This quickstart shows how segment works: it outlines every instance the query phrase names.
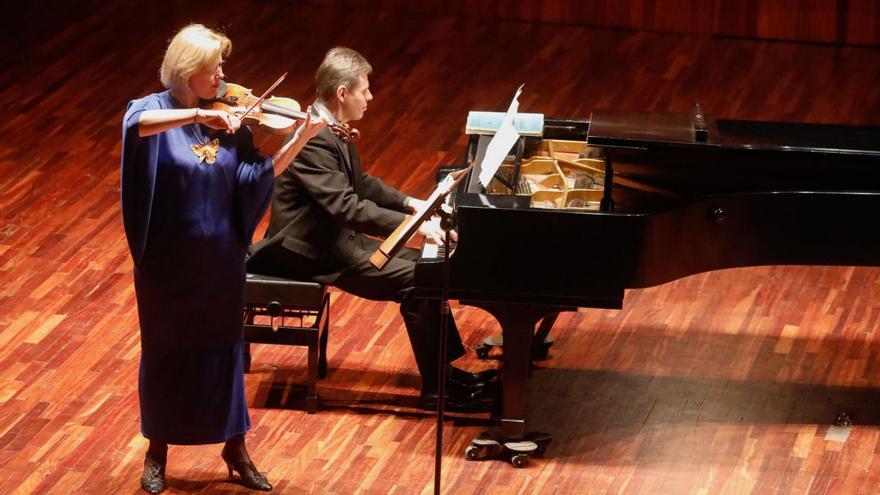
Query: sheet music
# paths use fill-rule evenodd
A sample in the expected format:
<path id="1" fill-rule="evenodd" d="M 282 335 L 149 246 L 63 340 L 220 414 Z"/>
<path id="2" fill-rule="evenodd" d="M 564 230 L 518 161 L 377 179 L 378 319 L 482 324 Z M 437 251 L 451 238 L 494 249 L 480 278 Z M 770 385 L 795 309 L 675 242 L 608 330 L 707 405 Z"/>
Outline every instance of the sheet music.
<path id="1" fill-rule="evenodd" d="M 432 242 L 426 241 L 423 246 L 422 258 L 431 259 L 436 259 L 439 255 L 439 245 Z"/>
<path id="2" fill-rule="evenodd" d="M 505 115 L 503 112 L 471 111 L 468 114 L 465 134 L 494 135 L 499 127 Z M 513 126 L 521 135 L 538 137 L 542 136 L 544 125 L 544 115 L 540 113 L 526 113 L 518 112 L 515 116 L 513 122 Z"/>
<path id="3" fill-rule="evenodd" d="M 482 163 L 481 164 L 480 183 L 486 188 L 512 147 L 520 137 L 519 132 L 514 128 L 513 122 L 518 110 L 518 98 L 522 92 L 523 84 L 517 90 L 515 95 L 497 131 L 488 146 Z"/>
<path id="4" fill-rule="evenodd" d="M 417 208 L 413 215 L 413 220 L 425 215 L 427 209 L 434 210 L 444 197 L 449 193 L 453 186 L 457 184 L 457 179 L 463 173 L 460 171 L 449 174 L 440 181 L 435 189 L 423 204 L 422 208 Z"/>

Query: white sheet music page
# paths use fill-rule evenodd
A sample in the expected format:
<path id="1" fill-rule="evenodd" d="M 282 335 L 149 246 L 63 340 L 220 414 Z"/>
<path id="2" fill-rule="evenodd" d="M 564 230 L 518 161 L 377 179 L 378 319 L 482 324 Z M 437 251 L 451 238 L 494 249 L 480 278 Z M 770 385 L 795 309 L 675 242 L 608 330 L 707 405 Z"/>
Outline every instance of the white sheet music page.
<path id="1" fill-rule="evenodd" d="M 523 84 L 517 90 L 515 95 L 503 119 L 501 124 L 487 147 L 483 161 L 481 164 L 480 183 L 486 188 L 512 147 L 516 142 L 520 136 L 519 132 L 514 128 L 513 122 L 518 110 L 518 98 L 522 92 Z"/>
<path id="2" fill-rule="evenodd" d="M 441 196 L 444 196 L 449 193 L 453 186 L 457 183 L 456 180 L 462 172 L 454 172 L 445 176 L 443 180 L 440 181 L 435 189 L 423 204 L 423 207 L 417 209 L 412 216 L 414 221 L 420 217 L 425 213 L 425 209 L 434 209 L 442 200 Z"/>

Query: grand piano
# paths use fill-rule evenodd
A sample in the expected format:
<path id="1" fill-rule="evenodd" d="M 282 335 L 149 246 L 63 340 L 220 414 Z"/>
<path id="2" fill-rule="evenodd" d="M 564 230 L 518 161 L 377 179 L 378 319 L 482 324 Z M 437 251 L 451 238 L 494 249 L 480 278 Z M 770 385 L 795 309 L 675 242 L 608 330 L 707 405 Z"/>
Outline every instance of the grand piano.
<path id="1" fill-rule="evenodd" d="M 521 139 L 487 188 L 481 187 L 476 169 L 459 184 L 450 203 L 459 239 L 449 263 L 449 297 L 486 310 L 501 324 L 503 340 L 501 421 L 489 434 L 500 442 L 529 438 L 526 414 L 526 385 L 536 331 L 547 333 L 557 313 L 582 308 L 621 308 L 625 290 L 654 286 L 694 274 L 717 269 L 777 264 L 880 266 L 880 127 L 732 120 L 706 116 L 697 104 L 691 113 L 663 114 L 596 111 L 587 119 L 545 119 L 542 136 Z M 419 291 L 440 294 L 442 255 L 425 247 L 414 278 Z M 465 162 L 478 161 L 488 139 L 471 135 Z"/>

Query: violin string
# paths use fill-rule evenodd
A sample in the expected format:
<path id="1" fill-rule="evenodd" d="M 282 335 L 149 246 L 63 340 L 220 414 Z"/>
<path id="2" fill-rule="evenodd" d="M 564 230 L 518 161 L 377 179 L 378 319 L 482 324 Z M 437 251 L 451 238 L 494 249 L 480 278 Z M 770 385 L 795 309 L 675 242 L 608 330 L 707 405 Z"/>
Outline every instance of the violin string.
<path id="1" fill-rule="evenodd" d="M 285 72 L 255 101 L 250 105 L 240 117 L 242 119 L 250 113 L 255 108 L 261 107 L 261 104 L 271 91 L 275 89 L 286 77 L 288 73 Z"/>

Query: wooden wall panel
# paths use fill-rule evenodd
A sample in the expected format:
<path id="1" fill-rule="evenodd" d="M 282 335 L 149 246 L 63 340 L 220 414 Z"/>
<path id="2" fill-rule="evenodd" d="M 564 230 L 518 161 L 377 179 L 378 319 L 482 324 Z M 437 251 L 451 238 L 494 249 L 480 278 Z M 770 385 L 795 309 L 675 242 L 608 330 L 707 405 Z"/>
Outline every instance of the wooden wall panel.
<path id="1" fill-rule="evenodd" d="M 427 0 L 419 2 L 408 2 L 400 0 L 310 0 L 314 4 L 374 10 L 393 13 L 460 16 L 470 18 L 527 21 L 693 34 L 710 34 L 735 37 L 829 43 L 873 45 L 880 44 L 880 0 L 559 0 L 523 0 L 499 2 L 454 0 Z"/>
<path id="2" fill-rule="evenodd" d="M 560 1 L 538 0 L 525 0 L 501 2 L 470 2 L 462 0 L 407 2 L 399 0 L 311 0 L 314 4 L 343 6 L 378 10 L 386 12 L 437 15 L 449 15 L 483 19 L 493 19 L 527 21 L 621 28 L 692 33 L 710 33 L 714 0 L 564 0 Z"/>
<path id="3" fill-rule="evenodd" d="M 850 44 L 869 45 L 880 45 L 880 0 L 849 0 L 846 14 L 843 25 L 846 31 L 845 41 Z"/>
<path id="4" fill-rule="evenodd" d="M 737 0 L 716 2 L 714 34 L 761 39 L 774 39 L 828 42 L 837 42 L 839 11 L 846 2 L 822 0 Z"/>
<path id="5" fill-rule="evenodd" d="M 642 24 L 633 28 L 653 31 L 703 34 L 711 34 L 714 5 L 717 0 L 643 0 L 646 17 Z"/>

